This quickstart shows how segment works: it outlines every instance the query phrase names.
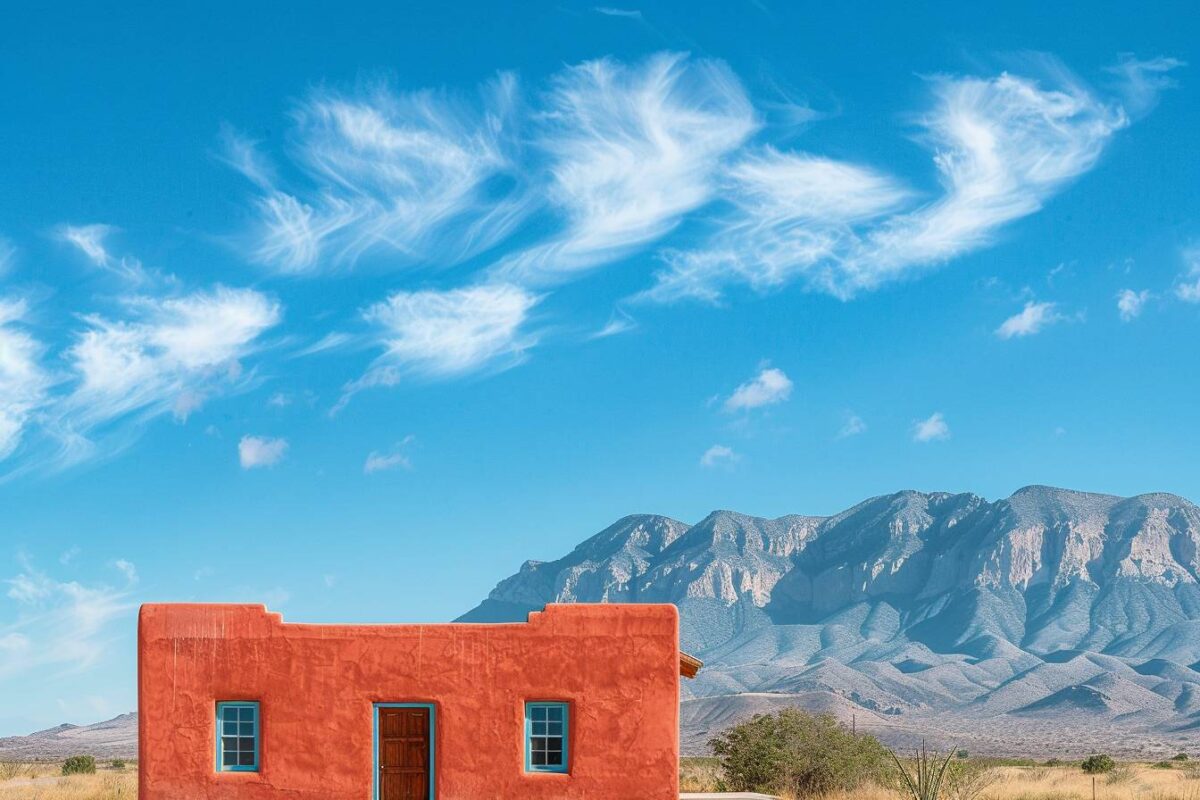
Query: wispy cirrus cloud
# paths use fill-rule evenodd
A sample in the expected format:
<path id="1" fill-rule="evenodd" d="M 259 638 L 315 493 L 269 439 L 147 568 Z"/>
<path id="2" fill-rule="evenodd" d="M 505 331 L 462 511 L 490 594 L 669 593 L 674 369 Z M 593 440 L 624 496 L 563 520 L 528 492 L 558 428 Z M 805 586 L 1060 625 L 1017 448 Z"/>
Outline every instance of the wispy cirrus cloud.
<path id="1" fill-rule="evenodd" d="M 0 275 L 5 274 L 15 260 L 17 252 L 16 246 L 6 237 L 0 235 Z"/>
<path id="2" fill-rule="evenodd" d="M 133 613 L 135 605 L 129 600 L 137 581 L 136 569 L 132 563 L 122 559 L 114 562 L 114 568 L 125 578 L 123 586 L 114 587 L 100 583 L 91 585 L 57 579 L 36 568 L 30 558 L 19 554 L 16 560 L 21 572 L 0 582 L 7 586 L 5 596 L 15 604 L 15 613 L 6 620 L 0 620 L 0 678 L 36 669 L 58 668 L 68 670 L 86 669 L 104 657 L 113 639 L 119 635 L 113 623 Z"/>
<path id="3" fill-rule="evenodd" d="M 135 414 L 143 420 L 167 413 L 194 410 L 207 395 L 237 384 L 242 375 L 241 359 L 255 351 L 261 335 L 279 322 L 282 310 L 276 301 L 255 290 L 218 287 L 212 290 L 162 297 L 133 297 L 124 302 L 120 319 L 93 313 L 82 318 L 86 326 L 65 354 L 74 382 L 72 390 L 56 406 L 61 428 L 82 436 L 99 427 Z"/>
<path id="4" fill-rule="evenodd" d="M 436 259 L 440 264 L 459 260 L 487 248 L 508 234 L 525 214 L 527 201 L 519 190 L 520 176 L 513 170 L 515 141 L 512 118 L 518 100 L 517 81 L 511 74 L 503 74 L 482 88 L 482 108 L 473 108 L 467 100 L 439 91 L 399 92 L 380 82 L 349 94 L 317 89 L 293 110 L 296 165 L 306 178 L 298 190 L 282 187 L 253 142 L 235 133 L 224 134 L 224 159 L 266 191 L 257 199 L 258 227 L 250 234 L 254 259 L 285 273 L 308 273 L 331 265 L 352 264 L 368 252 L 379 248 L 409 264 Z"/>
<path id="5" fill-rule="evenodd" d="M 364 462 L 363 473 L 369 475 L 399 468 L 406 470 L 412 469 L 412 462 L 407 450 L 413 439 L 412 435 L 408 436 L 393 446 L 390 450 L 382 451 L 371 451 Z"/>
<path id="6" fill-rule="evenodd" d="M 109 250 L 108 239 L 119 230 L 115 226 L 104 224 L 86 224 L 84 225 L 63 225 L 58 228 L 58 235 L 61 240 L 75 247 L 95 266 L 107 271 L 132 284 L 146 284 L 156 279 L 174 281 L 172 277 L 166 277 L 146 269 L 139 259 L 131 256 L 116 256 Z"/>
<path id="7" fill-rule="evenodd" d="M 0 459 L 8 458 L 16 449 L 35 412 L 46 405 L 54 379 L 43 365 L 44 347 L 21 325 L 29 310 L 24 300 L 0 300 Z"/>
<path id="8" fill-rule="evenodd" d="M 1061 321 L 1067 318 L 1058 310 L 1058 305 L 1053 302 L 1038 302 L 1028 301 L 1022 310 L 1006 319 L 995 331 L 995 335 L 1002 339 L 1009 339 L 1029 336 L 1037 334 L 1049 326 Z"/>
<path id="9" fill-rule="evenodd" d="M 932 78 L 935 103 L 920 120 L 924 140 L 934 152 L 934 165 L 943 188 L 942 197 L 905 211 L 902 206 L 917 198 L 898 181 L 868 168 L 798 153 L 782 153 L 770 150 L 733 168 L 727 194 L 733 206 L 705 247 L 663 253 L 665 268 L 656 275 L 656 284 L 639 297 L 668 302 L 686 298 L 715 302 L 729 284 L 744 284 L 762 291 L 802 277 L 809 287 L 845 298 L 988 245 L 1005 225 L 1033 213 L 1070 181 L 1094 167 L 1112 136 L 1130 122 L 1122 107 L 1105 102 L 1059 67 L 1053 68 L 1053 87 L 1007 73 L 994 78 Z"/>
<path id="10" fill-rule="evenodd" d="M 761 292 L 778 287 L 804 274 L 814 284 L 836 291 L 841 281 L 839 254 L 855 241 L 854 227 L 898 207 L 911 193 L 896 181 L 867 167 L 804 154 L 781 152 L 768 147 L 732 166 L 725 183 L 734 211 L 724 219 L 723 226 L 702 250 L 667 250 L 660 256 L 666 267 L 656 273 L 654 286 L 639 295 L 639 299 L 666 302 L 688 299 L 716 302 L 727 285 L 741 283 Z"/>
<path id="11" fill-rule="evenodd" d="M 744 411 L 781 403 L 789 398 L 794 384 L 782 370 L 775 368 L 764 368 L 752 379 L 738 386 L 724 402 L 723 407 L 727 412 Z"/>
<path id="12" fill-rule="evenodd" d="M 679 224 L 684 215 L 710 202 L 718 193 L 718 174 L 724 159 L 742 145 L 758 126 L 755 110 L 736 76 L 723 62 L 689 59 L 679 54 L 659 54 L 634 67 L 608 59 L 586 62 L 558 74 L 541 110 L 537 146 L 549 156 L 547 193 L 552 208 L 565 219 L 565 229 L 552 239 L 504 258 L 493 270 L 509 280 L 540 282 L 560 280 L 577 272 L 624 256 L 661 238 Z"/>
<path id="13" fill-rule="evenodd" d="M 406 375 L 423 378 L 445 378 L 459 376 L 486 369 L 496 370 L 519 364 L 527 350 L 537 343 L 537 334 L 524 329 L 531 311 L 542 298 L 518 286 L 510 284 L 482 284 L 453 290 L 399 291 L 363 311 L 364 319 L 374 328 L 376 341 L 384 350 L 361 378 L 348 384 L 333 411 L 338 412 L 354 394 L 366 388 L 395 385 Z"/>

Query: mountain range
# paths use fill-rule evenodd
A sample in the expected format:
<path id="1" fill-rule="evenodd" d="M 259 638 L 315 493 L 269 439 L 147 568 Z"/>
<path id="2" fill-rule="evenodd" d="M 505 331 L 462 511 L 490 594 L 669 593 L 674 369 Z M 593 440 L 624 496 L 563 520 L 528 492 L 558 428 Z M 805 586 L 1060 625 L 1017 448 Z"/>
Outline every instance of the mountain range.
<path id="1" fill-rule="evenodd" d="M 756 712 L 791 706 L 826 711 L 897 746 L 924 740 L 983 753 L 1074 756 L 1101 749 L 1126 756 L 1155 757 L 1200 747 L 1200 508 L 1179 496 L 1159 493 L 1126 498 L 1032 485 L 994 503 L 976 495 L 908 491 L 872 498 L 831 517 L 792 515 L 770 520 L 721 510 L 692 525 L 652 514 L 624 517 L 554 562 L 528 561 L 460 620 L 483 622 L 517 621 L 549 602 L 670 602 L 680 607 L 682 647 L 706 661 L 697 680 L 685 682 L 681 727 L 685 752 L 702 753 L 711 734 Z"/>
<path id="2" fill-rule="evenodd" d="M 106 721 L 88 725 L 63 724 L 24 736 L 0 737 L 0 761 L 28 761 L 62 759 L 73 755 L 90 754 L 100 759 L 136 759 L 138 750 L 137 713 L 125 713 Z"/>

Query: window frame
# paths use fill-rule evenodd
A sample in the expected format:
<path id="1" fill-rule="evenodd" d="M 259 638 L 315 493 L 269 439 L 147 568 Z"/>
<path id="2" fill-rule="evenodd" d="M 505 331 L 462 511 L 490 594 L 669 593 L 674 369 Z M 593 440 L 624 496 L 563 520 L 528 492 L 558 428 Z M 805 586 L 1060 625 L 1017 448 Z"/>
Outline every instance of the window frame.
<path id="1" fill-rule="evenodd" d="M 570 751 L 569 746 L 571 730 L 570 725 L 570 703 L 565 701 L 526 701 L 524 705 L 524 744 L 523 742 L 525 772 L 535 774 L 569 774 L 570 760 Z M 533 747 L 532 711 L 536 708 L 556 708 L 562 710 L 562 763 L 555 765 L 536 765 L 532 763 Z"/>
<path id="2" fill-rule="evenodd" d="M 261 768 L 261 748 L 262 728 L 261 705 L 259 701 L 217 701 L 216 706 L 215 721 L 216 735 L 215 740 L 216 752 L 215 757 L 217 773 L 242 772 L 258 773 Z M 223 758 L 223 738 L 224 712 L 225 708 L 251 709 L 253 713 L 254 764 L 250 765 L 225 765 Z M 239 731 L 238 738 L 244 738 Z"/>

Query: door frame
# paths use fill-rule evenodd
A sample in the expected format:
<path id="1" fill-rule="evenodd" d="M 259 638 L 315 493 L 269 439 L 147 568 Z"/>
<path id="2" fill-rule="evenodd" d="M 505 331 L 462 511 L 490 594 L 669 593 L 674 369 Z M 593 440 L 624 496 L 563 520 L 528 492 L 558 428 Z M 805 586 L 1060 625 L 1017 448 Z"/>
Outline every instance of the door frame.
<path id="1" fill-rule="evenodd" d="M 372 757 L 373 770 L 372 777 L 372 800 L 379 800 L 379 708 L 424 708 L 429 710 L 429 745 L 428 752 L 429 774 L 429 800 L 434 800 L 436 796 L 436 739 L 437 711 L 436 704 L 425 702 L 377 702 L 372 705 Z"/>

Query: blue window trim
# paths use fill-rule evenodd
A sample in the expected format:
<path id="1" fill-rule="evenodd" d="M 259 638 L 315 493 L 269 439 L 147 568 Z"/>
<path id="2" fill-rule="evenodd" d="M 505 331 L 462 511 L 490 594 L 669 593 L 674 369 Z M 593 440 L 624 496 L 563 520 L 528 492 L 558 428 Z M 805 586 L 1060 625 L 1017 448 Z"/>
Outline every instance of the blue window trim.
<path id="1" fill-rule="evenodd" d="M 525 702 L 524 747 L 524 753 L 525 771 L 529 773 L 569 773 L 570 759 L 569 749 L 570 735 L 570 704 L 566 702 L 539 702 Z M 531 760 L 532 728 L 531 711 L 535 708 L 562 708 L 563 726 L 563 763 L 559 765 L 533 765 Z"/>
<path id="2" fill-rule="evenodd" d="M 372 712 L 372 749 L 373 757 L 372 796 L 373 800 L 379 800 L 379 708 L 425 708 L 429 710 L 430 718 L 429 747 L 428 760 L 430 765 L 429 800 L 434 800 L 436 793 L 436 737 L 437 711 L 435 703 L 373 703 Z"/>
<path id="3" fill-rule="evenodd" d="M 215 764 L 217 772 L 258 772 L 260 768 L 260 755 L 262 731 L 260 702 L 256 701 L 221 701 L 216 703 L 216 708 Z M 224 708 L 249 708 L 253 710 L 254 734 L 254 764 L 250 766 L 236 765 L 227 766 L 222 764 L 222 729 L 223 713 Z"/>

